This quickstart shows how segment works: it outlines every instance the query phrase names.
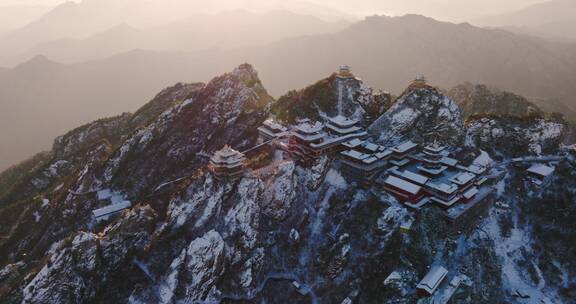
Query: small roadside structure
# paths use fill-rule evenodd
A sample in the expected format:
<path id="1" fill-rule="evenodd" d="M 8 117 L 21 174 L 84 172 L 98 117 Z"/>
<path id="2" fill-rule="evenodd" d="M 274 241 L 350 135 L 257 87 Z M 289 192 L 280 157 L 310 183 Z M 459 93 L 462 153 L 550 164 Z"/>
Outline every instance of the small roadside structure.
<path id="1" fill-rule="evenodd" d="M 400 272 L 398 271 L 394 271 L 384 280 L 383 284 L 386 286 L 394 286 L 400 284 L 402 281 L 402 276 Z"/>
<path id="2" fill-rule="evenodd" d="M 403 221 L 400 226 L 400 232 L 404 233 L 405 234 L 409 234 L 412 232 L 414 224 L 414 220 L 410 218 L 408 219 Z"/>
<path id="3" fill-rule="evenodd" d="M 509 210 L 510 209 L 510 205 L 507 203 L 501 201 L 497 201 L 495 204 L 495 207 L 499 209 L 505 210 Z"/>
<path id="4" fill-rule="evenodd" d="M 293 280 L 292 285 L 300 295 L 304 296 L 308 294 L 309 292 L 309 288 L 308 288 L 304 285 L 303 285 L 296 281 L 294 281 Z"/>
<path id="5" fill-rule="evenodd" d="M 420 296 L 424 297 L 428 297 L 434 294 L 434 293 L 446 277 L 448 273 L 448 270 L 442 266 L 433 266 L 429 272 L 426 275 L 420 282 L 417 286 L 417 291 Z"/>
<path id="6" fill-rule="evenodd" d="M 93 211 L 93 215 L 97 221 L 104 220 L 108 219 L 109 217 L 119 213 L 124 210 L 130 208 L 132 205 L 130 201 L 124 201 L 122 202 L 117 204 L 113 204 Z"/>
<path id="7" fill-rule="evenodd" d="M 556 168 L 543 164 L 535 164 L 526 170 L 532 179 L 533 182 L 538 185 L 541 185 L 548 181 L 549 177 L 554 173 L 555 169 Z"/>

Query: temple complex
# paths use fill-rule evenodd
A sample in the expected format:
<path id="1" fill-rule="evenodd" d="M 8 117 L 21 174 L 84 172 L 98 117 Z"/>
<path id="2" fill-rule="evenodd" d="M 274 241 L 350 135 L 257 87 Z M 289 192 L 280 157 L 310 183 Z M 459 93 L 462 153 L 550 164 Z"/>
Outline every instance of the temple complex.
<path id="1" fill-rule="evenodd" d="M 379 145 L 374 144 L 367 141 L 356 138 L 343 144 L 346 149 L 340 153 L 340 161 L 342 165 L 342 173 L 349 179 L 358 183 L 358 185 L 364 188 L 369 188 L 378 174 L 382 172 L 387 164 L 388 158 L 392 152 L 384 147 Z"/>
<path id="2" fill-rule="evenodd" d="M 327 118 L 328 123 L 324 124 L 320 122 L 312 122 L 308 120 L 301 121 L 301 123 L 293 127 L 289 142 L 289 152 L 301 165 L 310 165 L 317 159 L 324 155 L 336 153 L 345 149 L 344 143 L 353 139 L 365 138 L 368 134 L 364 129 L 358 126 L 358 120 L 348 119 L 341 116 L 331 118 Z"/>
<path id="3" fill-rule="evenodd" d="M 288 138 L 286 149 L 293 160 L 298 164 L 305 167 L 311 166 L 321 157 L 328 156 L 335 160 L 335 168 L 340 171 L 347 181 L 363 188 L 388 193 L 409 209 L 417 210 L 430 206 L 442 209 L 448 221 L 467 227 L 486 212 L 492 200 L 494 189 L 484 183 L 489 179 L 486 175 L 487 168 L 474 164 L 466 166 L 461 164 L 459 160 L 451 157 L 449 149 L 436 142 L 423 146 L 411 141 L 406 141 L 393 146 L 384 146 L 368 141 L 368 134 L 357 119 L 343 115 L 338 105 L 338 115 L 331 117 L 322 117 L 323 122 L 304 119 L 289 127 L 285 127 L 271 120 L 267 120 L 258 130 L 263 141 L 269 141 L 279 137 Z M 408 89 L 433 88 L 427 84 L 424 76 L 418 75 Z M 351 76 L 349 66 L 342 66 L 337 74 L 341 77 Z M 531 170 L 537 175 L 546 170 Z"/>

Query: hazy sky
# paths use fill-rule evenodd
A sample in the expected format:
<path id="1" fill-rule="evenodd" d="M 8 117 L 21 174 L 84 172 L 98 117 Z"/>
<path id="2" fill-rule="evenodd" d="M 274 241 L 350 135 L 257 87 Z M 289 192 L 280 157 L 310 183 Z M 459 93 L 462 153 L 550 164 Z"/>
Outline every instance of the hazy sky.
<path id="1" fill-rule="evenodd" d="M 348 0 L 284 0 L 279 3 L 300 2 L 307 2 L 321 5 L 355 15 L 384 14 L 398 15 L 409 13 L 418 13 L 441 19 L 457 21 L 464 21 L 491 15 L 495 15 L 514 10 L 539 2 L 543 2 L 546 0 L 356 0 L 352 1 Z M 63 2 L 63 0 L 0 0 L 0 5 L 30 4 L 43 5 L 54 5 Z M 239 1 L 245 1 L 249 2 L 253 5 L 259 1 L 263 3 L 267 3 L 272 2 L 269 0 L 228 0 L 230 7 L 236 7 Z M 146 1 L 165 2 L 194 2 L 197 0 L 148 0 Z M 223 1 L 222 9 L 227 8 L 226 1 Z M 208 1 L 202 0 L 203 3 L 210 3 L 213 1 Z"/>

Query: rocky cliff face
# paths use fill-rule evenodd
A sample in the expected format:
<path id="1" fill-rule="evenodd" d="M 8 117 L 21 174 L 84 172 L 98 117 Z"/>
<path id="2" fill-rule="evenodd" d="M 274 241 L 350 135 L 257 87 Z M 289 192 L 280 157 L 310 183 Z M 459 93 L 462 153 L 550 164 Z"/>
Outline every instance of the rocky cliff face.
<path id="1" fill-rule="evenodd" d="M 91 215 L 91 210 L 107 205 L 95 197 L 94 192 L 103 189 L 111 189 L 136 203 L 152 192 L 161 183 L 175 177 L 190 175 L 207 162 L 196 154 L 204 150 L 210 152 L 229 143 L 240 149 L 254 145 L 257 134 L 256 129 L 267 116 L 271 98 L 261 85 L 256 73 L 250 65 L 243 65 L 232 72 L 217 78 L 207 84 L 176 85 L 163 91 L 153 100 L 132 116 L 128 114 L 95 122 L 73 131 L 57 139 L 51 153 L 34 162 L 34 170 L 20 176 L 17 183 L 6 183 L 6 188 L 2 188 L 2 241 L 0 245 L 3 263 L 23 259 L 37 261 L 44 258 L 46 250 L 59 240 L 66 238 L 74 231 L 99 231 L 103 226 L 94 222 Z M 84 300 L 98 294 L 94 289 Z M 23 172 L 23 168 L 14 168 L 15 172 Z M 15 174 L 6 174 L 5 179 Z M 37 297 L 32 293 L 26 297 Z"/>
<path id="2" fill-rule="evenodd" d="M 467 122 L 467 127 L 465 145 L 471 148 L 482 149 L 488 151 L 493 155 L 504 156 L 508 156 L 537 155 L 551 153 L 558 150 L 560 144 L 563 142 L 567 127 L 566 123 L 560 118 L 547 119 L 537 116 L 519 117 L 513 116 L 491 115 L 478 115 L 470 118 Z"/>
<path id="3" fill-rule="evenodd" d="M 538 209 L 537 202 L 527 206 L 530 199 L 546 198 L 572 214 L 574 189 L 570 186 L 576 171 L 573 157 L 564 161 L 554 183 L 559 187 L 538 190 L 523 182 L 523 168 L 494 167 L 507 170 L 507 177 L 497 185 L 500 199 L 514 206 L 507 212 L 494 211 L 468 236 L 448 238 L 449 228 L 436 209 L 413 213 L 384 192 L 363 190 L 345 181 L 332 157 L 322 157 L 310 168 L 301 168 L 288 158 L 280 157 L 234 181 L 218 181 L 206 168 L 207 159 L 203 156 L 229 143 L 241 150 L 255 145 L 258 125 L 268 116 L 272 102 L 251 66 L 244 65 L 205 84 L 180 84 L 165 90 L 135 114 L 128 114 L 88 124 L 58 139 L 49 155 L 42 155 L 0 176 L 0 303 L 185 303 L 204 302 L 227 303 L 285 303 L 340 303 L 348 298 L 354 303 L 369 303 L 383 299 L 411 303 L 417 301 L 415 287 L 432 263 L 444 263 L 451 272 L 467 274 L 473 284 L 458 295 L 463 303 L 518 302 L 517 290 L 532 290 L 530 300 L 562 302 L 573 298 L 574 270 L 567 257 L 575 250 L 569 217 L 558 217 L 561 222 L 551 224 L 555 212 Z M 465 132 L 457 105 L 433 89 L 422 89 L 404 95 L 370 128 L 379 139 L 394 140 L 405 137 L 423 141 L 440 140 L 449 143 L 459 143 Z M 521 124 L 495 120 L 468 124 L 466 141 L 474 151 L 480 147 L 495 156 L 509 157 L 509 153 L 488 150 L 489 145 L 520 136 L 540 145 L 542 153 L 555 150 L 551 143 L 558 137 L 556 122 L 540 118 Z M 108 219 L 96 221 L 90 212 L 110 203 L 98 199 L 98 189 L 132 202 L 133 207 Z M 383 281 L 394 269 L 402 273 L 403 279 L 397 286 L 384 286 Z M 407 221 L 415 221 L 411 234 L 401 233 L 400 226 Z M 498 137 L 484 136 L 499 127 L 505 135 Z M 342 107 L 354 114 L 356 107 Z M 548 233 L 536 226 L 551 227 Z M 15 176 L 18 182 L 5 182 Z"/>
<path id="4" fill-rule="evenodd" d="M 463 119 L 460 109 L 456 103 L 433 88 L 422 88 L 408 91 L 396 101 L 392 107 L 372 124 L 369 129 L 370 133 L 384 143 L 394 143 L 406 139 L 410 139 L 417 142 L 428 142 L 437 141 L 444 144 L 454 146 L 458 146 L 462 141 L 464 133 Z"/>
<path id="5" fill-rule="evenodd" d="M 256 128 L 268 117 L 269 105 L 272 99 L 263 87 L 254 69 L 248 65 L 242 65 L 231 73 L 216 78 L 206 85 L 198 86 L 187 95 L 180 98 L 181 102 L 165 111 L 154 121 L 145 128 L 140 129 L 130 136 L 107 162 L 97 183 L 90 187 L 98 187 L 103 183 L 137 194 L 148 192 L 153 185 L 191 172 L 205 160 L 197 156 L 199 152 L 211 153 L 227 144 L 241 150 L 251 147 L 257 138 Z M 162 162 L 164 166 L 157 166 L 157 162 Z"/>
<path id="6" fill-rule="evenodd" d="M 119 271 L 125 264 L 129 264 L 135 253 L 142 252 L 144 248 L 150 241 L 150 233 L 154 227 L 153 223 L 156 215 L 150 207 L 137 207 L 124 214 L 121 218 L 98 234 L 85 232 L 80 232 L 54 245 L 48 256 L 46 264 L 23 289 L 23 303 L 80 303 L 89 301 L 96 298 L 103 286 L 102 282 L 107 282 L 115 271 Z"/>
<path id="7" fill-rule="evenodd" d="M 322 80 L 311 86 L 299 91 L 292 91 L 280 98 L 272 107 L 272 112 L 280 119 L 289 122 L 293 122 L 297 119 L 302 118 L 307 118 L 318 120 L 325 116 L 333 117 L 339 114 L 349 117 L 353 117 L 366 123 L 369 123 L 383 113 L 390 105 L 391 101 L 391 97 L 388 93 L 382 92 L 375 92 L 358 78 L 352 77 L 339 77 L 336 73 L 328 78 Z"/>

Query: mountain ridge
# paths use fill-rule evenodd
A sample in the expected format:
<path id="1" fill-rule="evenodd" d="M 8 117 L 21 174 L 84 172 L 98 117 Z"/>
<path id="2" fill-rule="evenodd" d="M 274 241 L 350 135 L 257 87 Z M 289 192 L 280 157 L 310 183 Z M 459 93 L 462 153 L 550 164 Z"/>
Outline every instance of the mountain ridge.
<path id="1" fill-rule="evenodd" d="M 9 69 L 1 73 L 0 96 L 9 112 L 24 105 L 29 107 L 5 119 L 3 131 L 13 126 L 27 131 L 23 138 L 32 139 L 23 143 L 8 134 L 0 134 L 10 149 L 10 155 L 4 155 L 1 159 L 11 159 L 10 164 L 18 161 L 23 153 L 30 156 L 50 143 L 46 138 L 52 138 L 72 127 L 91 120 L 137 109 L 148 96 L 152 96 L 163 87 L 182 80 L 205 81 L 234 67 L 237 62 L 252 62 L 258 69 L 272 95 L 279 96 L 292 89 L 304 87 L 332 73 L 336 67 L 344 63 L 349 64 L 357 75 L 362 75 L 367 85 L 400 94 L 408 80 L 418 73 L 426 75 L 441 87 L 450 88 L 465 80 L 497 87 L 537 101 L 537 105 L 547 111 L 572 113 L 565 108 L 575 108 L 572 102 L 576 69 L 576 52 L 569 52 L 570 47 L 519 36 L 500 30 L 486 30 L 470 26 L 435 22 L 428 18 L 411 16 L 407 18 L 374 17 L 350 30 L 334 34 L 294 38 L 255 48 L 228 51 L 211 49 L 187 53 L 138 50 L 107 58 L 52 69 L 48 67 L 42 77 L 35 75 L 14 76 Z M 74 113 L 67 121 L 56 121 L 55 114 L 65 110 Z M 39 95 L 45 101 L 37 107 Z M 411 20 L 416 20 L 412 26 L 403 25 Z M 548 102 L 552 98 L 559 102 Z"/>
<path id="2" fill-rule="evenodd" d="M 465 235 L 460 231 L 452 231 L 440 208 L 426 208 L 415 212 L 387 193 L 364 189 L 342 176 L 337 160 L 325 154 L 309 168 L 266 149 L 247 158 L 252 165 L 238 180 L 221 179 L 209 168 L 207 155 L 229 145 L 241 151 L 257 146 L 258 128 L 269 116 L 273 102 L 252 65 L 244 64 L 205 83 L 177 84 L 163 90 L 135 114 L 126 114 L 96 121 L 71 131 L 56 140 L 51 155 L 42 155 L 0 175 L 0 279 L 4 283 L 0 296 L 8 302 L 36 303 L 41 302 L 83 303 L 92 302 L 166 303 L 182 301 L 279 301 L 289 298 L 295 303 L 310 303 L 314 298 L 329 303 L 346 300 L 368 302 L 375 299 L 418 300 L 415 287 L 434 262 L 443 264 L 454 274 L 462 274 L 474 284 L 461 290 L 464 299 L 475 302 L 505 300 L 515 303 L 517 292 L 529 293 L 532 299 L 570 300 L 572 294 L 559 283 L 546 283 L 546 288 L 521 289 L 558 279 L 556 265 L 575 272 L 569 256 L 575 250 L 571 234 L 552 223 L 541 231 L 532 226 L 554 217 L 554 210 L 526 207 L 526 201 L 535 202 L 541 195 L 572 215 L 576 206 L 563 197 L 575 194 L 572 183 L 576 168 L 573 156 L 560 161 L 552 186 L 539 189 L 522 176 L 526 169 L 505 163 L 517 154 L 515 149 L 501 149 L 499 154 L 486 154 L 481 144 L 494 144 L 490 138 L 480 144 L 469 141 L 473 134 L 466 132 L 471 151 L 456 152 L 456 157 L 473 158 L 465 163 L 492 163 L 498 180 L 493 181 L 499 199 L 515 207 L 502 212 L 505 203 L 498 204 Z M 546 143 L 541 151 L 532 151 L 530 156 L 544 152 L 559 153 L 558 136 L 539 127 L 550 123 L 539 118 L 523 121 L 523 135 L 505 116 L 497 115 L 504 133 L 492 132 L 495 128 L 473 127 L 474 134 L 497 134 L 506 144 L 525 137 L 519 144 Z M 438 108 L 420 115 L 436 122 L 444 117 L 444 112 L 457 105 L 419 78 L 384 115 L 393 114 L 402 106 L 407 109 L 422 101 Z M 94 211 L 119 200 L 131 208 L 97 222 Z M 403 274 L 398 286 L 382 285 L 394 270 Z M 529 265 L 542 265 L 540 277 L 519 276 L 536 271 Z M 410 228 L 402 228 L 408 220 L 415 224 Z M 260 160 L 263 154 L 271 157 L 266 163 Z M 515 234 L 522 234 L 523 242 L 518 242 Z M 569 222 L 569 216 L 561 216 L 562 222 Z M 333 106 L 339 101 L 330 98 Z"/>
<path id="3" fill-rule="evenodd" d="M 347 22 L 327 22 L 312 16 L 298 14 L 287 11 L 272 11 L 264 13 L 255 13 L 243 10 L 236 10 L 213 14 L 199 14 L 165 24 L 141 28 L 135 27 L 124 21 L 106 27 L 92 33 L 86 37 L 63 37 L 34 45 L 14 56 L 6 53 L 6 58 L 3 62 L 7 65 L 24 60 L 28 57 L 38 54 L 42 54 L 60 62 L 69 63 L 76 63 L 108 57 L 135 49 L 147 49 L 153 51 L 167 51 L 178 50 L 182 52 L 216 48 L 229 49 L 266 44 L 278 40 L 295 36 L 335 32 L 346 26 Z M 267 24 L 266 29 L 258 26 L 262 24 Z M 210 32 L 205 31 L 210 28 Z"/>
<path id="4" fill-rule="evenodd" d="M 484 18 L 475 22 L 482 25 L 501 27 L 514 32 L 537 36 L 543 38 L 564 41 L 576 42 L 576 35 L 564 29 L 573 28 L 576 24 L 576 13 L 574 13 L 576 6 L 573 1 L 567 0 L 551 0 L 540 3 L 537 3 L 520 10 L 503 15 Z"/>

